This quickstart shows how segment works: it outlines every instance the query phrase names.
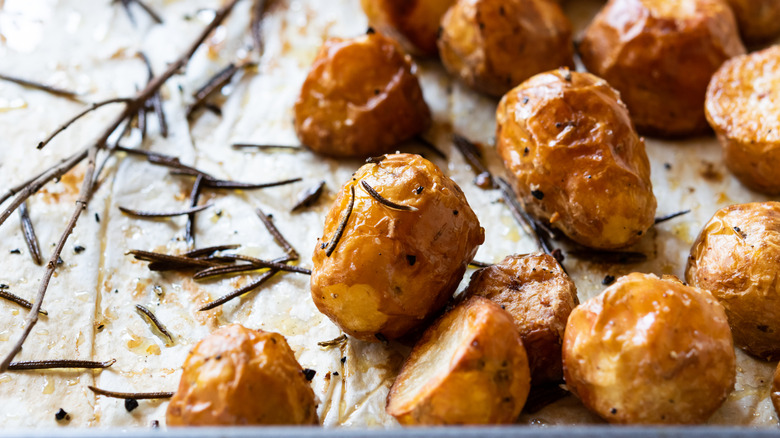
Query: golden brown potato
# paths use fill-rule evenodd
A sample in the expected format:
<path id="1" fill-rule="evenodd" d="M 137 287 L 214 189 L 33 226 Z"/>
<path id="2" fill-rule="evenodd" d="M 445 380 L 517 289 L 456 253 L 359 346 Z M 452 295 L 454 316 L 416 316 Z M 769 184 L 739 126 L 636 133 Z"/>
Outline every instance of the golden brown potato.
<path id="1" fill-rule="evenodd" d="M 306 79 L 294 107 L 296 132 L 301 142 L 315 152 L 333 157 L 363 157 L 380 154 L 388 151 L 398 143 L 416 136 L 429 127 L 431 120 L 430 110 L 424 100 L 411 60 L 394 41 L 377 33 L 371 33 L 352 39 L 333 38 L 326 41 L 318 54 Z"/>
<path id="2" fill-rule="evenodd" d="M 635 132 L 627 111 L 616 92 L 605 81 L 590 74 L 571 72 L 566 68 L 534 76 L 508 93 L 501 101 L 497 110 L 497 148 L 516 191 L 528 212 L 560 229 L 568 236 L 582 245 L 604 249 L 624 247 L 638 240 L 643 233 L 653 225 L 656 203 L 650 179 L 650 168 L 643 141 Z"/>
<path id="3" fill-rule="evenodd" d="M 467 265 L 484 239 L 484 232 L 460 188 L 432 163 L 415 154 L 386 155 L 381 161 L 364 165 L 341 190 L 326 219 L 323 236 L 314 251 L 311 290 L 313 300 L 321 312 L 328 316 L 347 333 L 363 340 L 376 341 L 377 337 L 396 338 L 418 326 L 433 313 L 441 309 L 459 284 Z M 396 206 L 388 207 L 370 194 L 371 189 Z M 340 238 L 338 229 L 346 217 L 346 223 Z M 349 208 L 354 195 L 354 207 Z"/>
<path id="4" fill-rule="evenodd" d="M 318 424 L 315 395 L 292 351 L 281 334 L 248 329 L 238 324 L 232 324 L 219 329 L 199 342 L 189 354 L 183 366 L 183 372 L 178 389 L 168 406 L 166 418 L 168 426 L 223 426 L 246 425 L 311 425 Z"/>
<path id="5" fill-rule="evenodd" d="M 547 0 L 459 0 L 447 13 L 442 20 L 442 28 L 438 42 L 442 63 L 448 71 L 476 90 L 499 97 L 534 74 L 563 66 L 573 67 L 573 50 L 571 25 L 558 4 Z"/>
<path id="6" fill-rule="evenodd" d="M 731 7 L 735 15 L 743 40 L 750 43 L 759 43 L 775 37 L 780 34 L 780 0 L 727 0 Z"/>
<path id="7" fill-rule="evenodd" d="M 724 150 L 724 162 L 741 182 L 751 189 L 768 194 L 780 194 L 780 109 L 780 46 L 773 46 L 765 50 L 734 58 L 724 64 L 712 78 L 706 95 L 706 113 L 708 121 L 717 134 Z"/>
<path id="8" fill-rule="evenodd" d="M 519 415 L 526 401 L 530 387 L 530 374 L 526 353 L 511 316 L 486 298 L 474 297 L 451 310 L 426 330 L 405 362 L 388 395 L 386 411 L 404 425 L 503 424 L 512 423 Z"/>
<path id="9" fill-rule="evenodd" d="M 780 363 L 775 371 L 772 384 L 770 397 L 774 407 L 776 413 L 780 416 Z"/>
<path id="10" fill-rule="evenodd" d="M 635 424 L 694 424 L 704 422 L 720 406 L 732 389 L 736 378 L 736 359 L 731 335 L 723 308 L 707 291 L 683 285 L 678 279 L 660 279 L 653 275 L 634 273 L 621 278 L 600 295 L 575 308 L 568 321 L 563 348 L 564 374 L 567 386 L 592 411 L 612 423 Z"/>
<path id="11" fill-rule="evenodd" d="M 686 270 L 686 281 L 695 286 L 710 291 L 725 308 L 733 334 L 735 344 L 752 354 L 768 360 L 780 360 L 780 287 L 777 280 L 780 276 L 780 202 L 765 202 L 734 205 L 719 210 L 705 226 L 692 247 Z"/>
<path id="12" fill-rule="evenodd" d="M 392 37 L 399 41 L 404 48 L 411 53 L 419 55 L 434 56 L 438 53 L 436 42 L 442 17 L 455 0 L 361 0 L 361 4 L 371 26 L 383 33 Z"/>
<path id="13" fill-rule="evenodd" d="M 706 132 L 708 128 L 703 109 L 706 89 L 711 77 L 725 60 L 746 52 L 739 38 L 733 14 L 724 0 L 610 0 L 587 28 L 580 49 L 582 60 L 589 71 L 605 79 L 619 91 L 638 130 L 651 135 L 680 136 Z"/>
<path id="14" fill-rule="evenodd" d="M 514 255 L 506 257 L 502 262 L 477 271 L 472 276 L 466 292 L 467 296 L 482 296 L 498 304 L 512 315 L 526 350 L 532 375 L 532 384 L 536 385 L 547 382 L 556 382 L 562 379 L 561 347 L 565 328 L 569 315 L 578 302 L 577 291 L 575 285 L 554 258 L 542 253 L 527 255 Z"/>

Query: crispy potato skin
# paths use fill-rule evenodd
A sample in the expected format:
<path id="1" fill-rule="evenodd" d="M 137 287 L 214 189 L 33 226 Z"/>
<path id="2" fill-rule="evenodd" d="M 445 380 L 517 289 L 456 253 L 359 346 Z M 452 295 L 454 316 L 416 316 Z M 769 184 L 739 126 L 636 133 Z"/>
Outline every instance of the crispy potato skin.
<path id="1" fill-rule="evenodd" d="M 397 144 L 417 135 L 429 127 L 431 120 L 430 110 L 424 100 L 410 57 L 404 54 L 396 42 L 378 33 L 372 33 L 351 39 L 332 38 L 326 41 L 320 50 L 304 83 L 294 107 L 296 132 L 301 142 L 315 152 L 324 155 L 336 157 L 362 157 L 384 153 Z"/>
<path id="2" fill-rule="evenodd" d="M 751 189 L 768 194 L 780 194 L 780 101 L 780 46 L 773 46 L 765 50 L 734 58 L 725 63 L 712 78 L 707 91 L 705 108 L 708 121 L 717 134 L 724 151 L 724 162 L 741 182 Z"/>
<path id="3" fill-rule="evenodd" d="M 248 329 L 235 323 L 219 329 L 199 342 L 189 354 L 183 366 L 183 372 L 178 389 L 167 408 L 166 420 L 168 426 L 223 426 L 246 425 L 318 425 L 315 395 L 292 351 L 281 334 Z"/>
<path id="4" fill-rule="evenodd" d="M 566 324 L 571 311 L 579 304 L 575 285 L 553 257 L 542 253 L 527 255 L 514 255 L 506 257 L 502 262 L 476 271 L 472 276 L 466 292 L 467 296 L 481 296 L 489 299 L 510 313 L 519 332 L 527 353 L 531 371 L 533 385 L 549 382 L 556 382 L 562 379 L 562 368 L 561 351 Z"/>
<path id="5" fill-rule="evenodd" d="M 378 332 L 391 340 L 418 326 L 433 313 L 442 308 L 456 289 L 469 262 L 484 239 L 484 232 L 460 188 L 431 162 L 413 154 L 393 154 L 377 164 L 365 164 L 342 189 L 326 218 L 323 236 L 314 251 L 311 284 L 312 297 L 319 310 L 329 317 L 347 333 L 362 340 L 376 341 Z M 355 203 L 349 221 L 334 252 L 327 258 L 323 245 L 332 239 L 349 205 L 351 188 L 355 189 Z M 384 198 L 398 204 L 415 207 L 417 211 L 401 211 L 388 208 L 369 195 L 360 184 L 364 181 Z"/>
<path id="6" fill-rule="evenodd" d="M 436 44 L 441 19 L 450 6 L 455 3 L 455 0 L 361 0 L 361 5 L 368 19 L 371 26 L 399 41 L 405 50 L 416 55 L 435 56 L 439 53 Z"/>
<path id="7" fill-rule="evenodd" d="M 725 60 L 746 52 L 738 34 L 733 14 L 724 0 L 610 0 L 587 28 L 580 49 L 583 62 L 589 71 L 605 79 L 619 91 L 638 130 L 649 135 L 670 136 L 682 136 L 707 132 L 708 128 L 703 109 L 706 89 L 711 77 Z"/>
<path id="8" fill-rule="evenodd" d="M 780 202 L 766 202 L 734 205 L 719 210 L 705 226 L 692 247 L 686 270 L 686 280 L 692 285 L 710 291 L 724 307 L 732 330 L 735 344 L 753 355 L 769 360 L 780 360 L 780 290 L 777 279 L 780 275 Z"/>
<path id="9" fill-rule="evenodd" d="M 563 66 L 573 67 L 573 50 L 571 25 L 558 3 L 547 0 L 459 0 L 445 15 L 442 21 L 442 29 L 438 43 L 441 59 L 446 69 L 474 89 L 498 97 L 502 96 L 513 87 L 535 74 Z"/>
<path id="10" fill-rule="evenodd" d="M 736 378 L 736 359 L 731 335 L 723 308 L 707 291 L 683 285 L 679 280 L 661 279 L 653 275 L 634 273 L 620 279 L 601 294 L 578 307 L 571 313 L 566 330 L 563 349 L 564 373 L 567 386 L 591 410 L 610 422 L 628 424 L 694 424 L 704 422 L 720 406 L 732 389 Z"/>
<path id="11" fill-rule="evenodd" d="M 780 364 L 779 364 L 774 374 L 773 380 L 772 384 L 770 397 L 774 408 L 776 413 L 780 416 Z"/>
<path id="12" fill-rule="evenodd" d="M 526 353 L 511 316 L 486 298 L 474 297 L 448 312 L 428 329 L 412 350 L 388 395 L 386 411 L 404 425 L 504 424 L 513 423 L 522 410 L 530 389 L 530 374 Z M 441 356 L 441 343 L 455 342 L 459 344 L 451 355 Z M 432 367 L 439 368 L 423 379 L 421 371 Z"/>
<path id="13" fill-rule="evenodd" d="M 624 247 L 635 242 L 653 225 L 656 203 L 650 179 L 650 167 L 643 140 L 636 134 L 627 111 L 616 92 L 605 81 L 587 73 L 577 73 L 562 69 L 535 76 L 509 92 L 501 101 L 497 110 L 497 148 L 518 195 L 528 212 L 558 228 L 578 243 L 592 248 L 609 249 Z"/>
<path id="14" fill-rule="evenodd" d="M 758 43 L 766 41 L 780 35 L 780 0 L 727 0 L 735 15 L 743 40 L 748 43 Z"/>

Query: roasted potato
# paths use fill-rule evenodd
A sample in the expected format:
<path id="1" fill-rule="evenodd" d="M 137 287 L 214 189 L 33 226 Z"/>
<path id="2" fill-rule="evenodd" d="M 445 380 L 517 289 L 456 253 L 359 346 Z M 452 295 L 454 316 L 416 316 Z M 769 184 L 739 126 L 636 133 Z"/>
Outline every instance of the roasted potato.
<path id="1" fill-rule="evenodd" d="M 438 43 L 442 63 L 448 71 L 476 90 L 499 97 L 526 79 L 538 73 L 563 66 L 573 67 L 573 49 L 571 25 L 558 4 L 548 0 L 459 0 L 444 16 Z"/>
<path id="2" fill-rule="evenodd" d="M 706 89 L 711 77 L 724 61 L 734 56 L 745 53 L 732 12 L 724 0 L 610 0 L 587 28 L 579 48 L 583 62 L 589 71 L 605 79 L 619 91 L 638 130 L 649 135 L 682 136 L 706 132 L 708 127 L 703 108 Z"/>
<path id="3" fill-rule="evenodd" d="M 723 308 L 709 292 L 684 285 L 677 279 L 660 279 L 653 275 L 634 273 L 621 278 L 600 295 L 575 308 L 568 321 L 563 346 L 563 362 L 566 385 L 592 411 L 611 423 L 638 424 L 694 424 L 704 422 L 719 407 L 733 388 L 736 377 L 736 360 L 731 334 Z"/>
<path id="4" fill-rule="evenodd" d="M 712 78 L 706 96 L 706 113 L 708 121 L 717 134 L 724 151 L 724 162 L 741 182 L 751 189 L 768 194 L 780 194 L 780 100 L 780 46 L 773 46 L 765 50 L 734 58 L 724 64 Z"/>
<path id="5" fill-rule="evenodd" d="M 294 107 L 296 133 L 303 144 L 318 154 L 336 157 L 364 157 L 388 152 L 396 144 L 416 136 L 428 128 L 431 122 L 430 110 L 424 100 L 411 58 L 403 52 L 396 42 L 378 33 L 371 32 L 362 36 L 350 39 L 332 38 L 326 41 L 318 54 L 306 79 Z"/>
<path id="6" fill-rule="evenodd" d="M 710 291 L 724 307 L 732 330 L 735 344 L 749 353 L 767 360 L 780 360 L 780 286 L 777 280 L 780 276 L 780 202 L 765 202 L 734 205 L 719 210 L 705 226 L 692 247 L 686 270 L 686 281 L 695 286 Z"/>
<path id="7" fill-rule="evenodd" d="M 770 39 L 780 35 L 780 0 L 727 0 L 735 15 L 741 35 L 744 41 L 750 43 L 759 43 Z"/>
<path id="8" fill-rule="evenodd" d="M 569 315 L 578 302 L 577 291 L 575 285 L 554 258 L 542 253 L 527 255 L 514 255 L 506 257 L 502 262 L 476 271 L 472 276 L 466 294 L 468 296 L 482 296 L 498 304 L 512 315 L 526 350 L 530 366 L 533 385 L 549 382 L 556 382 L 562 379 L 561 347 L 565 328 Z"/>
<path id="9" fill-rule="evenodd" d="M 530 374 L 526 353 L 511 316 L 486 298 L 475 297 L 455 307 L 427 329 L 408 357 L 388 394 L 386 411 L 404 425 L 503 424 L 513 422 L 521 412 L 530 390 Z"/>
<path id="10" fill-rule="evenodd" d="M 438 53 L 436 42 L 442 17 L 455 0 L 361 0 L 361 4 L 371 26 L 399 41 L 406 51 L 417 55 L 434 56 Z"/>
<path id="11" fill-rule="evenodd" d="M 774 374 L 771 390 L 770 397 L 774 408 L 776 413 L 780 416 L 780 364 L 779 364 Z"/>
<path id="12" fill-rule="evenodd" d="M 168 426 L 223 426 L 246 425 L 318 425 L 315 396 L 313 391 L 285 338 L 280 334 L 249 329 L 237 324 L 232 324 L 219 329 L 196 344 L 185 361 L 179 387 L 167 409 L 166 419 Z"/>
<path id="13" fill-rule="evenodd" d="M 548 221 L 578 243 L 592 248 L 609 249 L 623 247 L 634 243 L 654 222 L 656 203 L 650 179 L 650 167 L 643 140 L 637 135 L 618 93 L 603 80 L 592 75 L 560 69 L 535 76 L 509 92 L 501 101 L 497 110 L 497 148 L 516 191 L 527 211 L 542 220 Z"/>
<path id="14" fill-rule="evenodd" d="M 395 154 L 377 158 L 360 168 L 342 189 L 326 218 L 323 236 L 314 251 L 311 290 L 313 300 L 321 312 L 328 316 L 347 333 L 362 340 L 375 341 L 383 336 L 389 339 L 397 338 L 417 326 L 445 305 L 461 280 L 467 265 L 484 239 L 484 232 L 460 188 L 432 163 L 417 155 Z"/>

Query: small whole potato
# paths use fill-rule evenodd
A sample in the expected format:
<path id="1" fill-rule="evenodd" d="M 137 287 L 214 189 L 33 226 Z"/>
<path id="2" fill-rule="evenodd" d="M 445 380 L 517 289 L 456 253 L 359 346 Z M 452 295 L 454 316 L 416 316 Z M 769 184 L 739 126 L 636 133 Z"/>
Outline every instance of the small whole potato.
<path id="1" fill-rule="evenodd" d="M 643 141 L 635 132 L 625 105 L 620 101 L 618 93 L 603 80 L 592 75 L 560 69 L 535 76 L 509 92 L 501 101 L 497 110 L 497 148 L 520 200 L 529 213 L 559 229 L 576 242 L 592 248 L 611 249 L 627 246 L 637 241 L 654 223 L 656 200 L 652 191 L 649 162 Z"/>
<path id="2" fill-rule="evenodd" d="M 168 426 L 226 426 L 249 425 L 318 425 L 315 395 L 291 349 L 282 335 L 275 333 L 249 329 L 235 323 L 219 329 L 196 344 L 187 357 L 178 389 L 167 408 L 166 420 Z"/>
<path id="3" fill-rule="evenodd" d="M 416 136 L 428 128 L 431 122 L 431 113 L 425 101 L 410 57 L 404 54 L 396 42 L 378 33 L 370 32 L 365 35 L 350 39 L 332 38 L 326 41 L 320 50 L 302 87 L 294 108 L 296 133 L 303 144 L 315 152 L 323 155 L 337 157 L 364 157 L 388 152 L 395 145 Z"/>
<path id="4" fill-rule="evenodd" d="M 780 0 L 727 0 L 735 15 L 743 40 L 748 43 L 759 43 L 773 38 L 780 35 Z"/>
<path id="5" fill-rule="evenodd" d="M 734 205 L 719 210 L 705 226 L 692 247 L 686 270 L 686 281 L 692 285 L 710 291 L 724 307 L 732 330 L 735 344 L 749 353 L 767 360 L 780 360 L 780 286 L 777 281 L 780 276 L 780 202 L 765 202 Z"/>
<path id="6" fill-rule="evenodd" d="M 431 162 L 417 155 L 407 154 L 395 154 L 377 158 L 360 168 L 343 187 L 326 218 L 323 235 L 314 251 L 311 290 L 313 300 L 319 310 L 330 318 L 347 333 L 362 340 L 375 341 L 384 337 L 390 339 L 396 338 L 418 326 L 446 304 L 460 282 L 467 265 L 484 239 L 484 232 L 460 188 Z"/>
<path id="7" fill-rule="evenodd" d="M 438 52 L 436 43 L 442 16 L 456 0 L 361 0 L 361 5 L 369 21 L 370 25 L 385 34 L 391 36 L 400 42 L 404 49 L 416 55 L 435 56 Z"/>
<path id="8" fill-rule="evenodd" d="M 575 285 L 552 256 L 541 253 L 527 255 L 515 255 L 509 256 L 499 263 L 476 271 L 472 276 L 466 294 L 468 296 L 481 296 L 489 299 L 499 305 L 512 315 L 526 350 L 530 366 L 533 385 L 549 382 L 559 382 L 562 378 L 561 348 L 567 320 L 573 308 L 579 304 Z"/>
<path id="9" fill-rule="evenodd" d="M 717 134 L 724 151 L 724 162 L 743 184 L 754 190 L 768 194 L 780 194 L 780 109 L 780 46 L 776 45 L 761 51 L 733 58 L 725 63 L 712 78 L 707 91 L 705 108 L 708 121 Z"/>
<path id="10" fill-rule="evenodd" d="M 696 424 L 706 421 L 732 391 L 736 378 L 736 360 L 731 334 L 723 308 L 707 291 L 683 285 L 678 279 L 660 279 L 654 275 L 634 273 L 621 278 L 600 295 L 575 308 L 568 321 L 563 348 L 563 362 L 566 385 L 589 409 L 611 423 L 634 424 Z"/>
<path id="11" fill-rule="evenodd" d="M 386 411 L 404 425 L 506 424 L 514 422 L 522 410 L 530 389 L 530 374 L 526 353 L 511 316 L 494 303 L 484 298 L 474 297 L 452 309 L 427 329 L 405 362 L 388 395 Z"/>
<path id="12" fill-rule="evenodd" d="M 557 3 L 547 0 L 459 0 L 443 17 L 438 44 L 442 63 L 448 71 L 476 90 L 499 97 L 534 74 L 563 66 L 573 67 L 573 49 L 571 24 Z"/>
<path id="13" fill-rule="evenodd" d="M 705 93 L 711 77 L 725 60 L 746 52 L 740 39 L 733 13 L 724 0 L 610 0 L 598 14 L 586 30 L 579 49 L 583 62 L 589 71 L 605 79 L 619 91 L 638 130 L 649 135 L 680 136 L 704 133 L 708 128 L 704 112 Z"/>

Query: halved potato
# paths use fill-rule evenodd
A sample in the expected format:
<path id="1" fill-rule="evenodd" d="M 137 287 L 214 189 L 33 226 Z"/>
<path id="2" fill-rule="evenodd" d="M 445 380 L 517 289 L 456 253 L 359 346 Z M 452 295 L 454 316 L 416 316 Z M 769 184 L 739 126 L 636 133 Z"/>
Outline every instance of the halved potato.
<path id="1" fill-rule="evenodd" d="M 567 386 L 589 409 L 611 423 L 634 424 L 695 424 L 704 422 L 719 408 L 733 388 L 736 378 L 736 360 L 731 334 L 723 308 L 708 291 L 683 285 L 677 278 L 659 278 L 653 275 L 634 273 L 621 278 L 601 294 L 578 307 L 571 313 L 566 329 L 563 350 L 564 373 Z"/>
<path id="2" fill-rule="evenodd" d="M 470 296 L 480 296 L 490 299 L 512 315 L 520 334 L 529 359 L 533 385 L 549 382 L 556 382 L 562 380 L 562 365 L 561 352 L 564 332 L 569 315 L 579 302 L 575 285 L 556 260 L 550 255 L 538 253 L 527 255 L 515 255 L 509 256 L 499 263 L 476 271 L 472 276 L 466 294 Z"/>
<path id="3" fill-rule="evenodd" d="M 530 373 L 526 353 L 511 316 L 494 303 L 484 298 L 474 297 L 454 308 L 427 329 L 408 357 L 388 395 L 386 411 L 404 425 L 503 424 L 513 422 L 519 415 L 525 403 L 530 387 Z"/>
<path id="4" fill-rule="evenodd" d="M 417 55 L 435 56 L 438 52 L 436 42 L 442 17 L 455 0 L 361 0 L 361 5 L 371 25 L 381 32 L 391 36 L 400 42 L 406 51 Z"/>
<path id="5" fill-rule="evenodd" d="M 708 121 L 717 134 L 724 151 L 724 162 L 743 184 L 754 190 L 768 194 L 780 194 L 780 109 L 780 46 L 776 45 L 762 51 L 734 58 L 725 63 L 711 79 L 706 96 L 706 113 Z"/>
<path id="6" fill-rule="evenodd" d="M 291 349 L 281 334 L 249 329 L 235 323 L 219 329 L 196 344 L 185 361 L 179 387 L 167 408 L 166 420 L 168 426 L 225 426 L 248 425 L 318 425 L 315 395 Z"/>

